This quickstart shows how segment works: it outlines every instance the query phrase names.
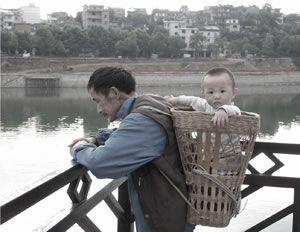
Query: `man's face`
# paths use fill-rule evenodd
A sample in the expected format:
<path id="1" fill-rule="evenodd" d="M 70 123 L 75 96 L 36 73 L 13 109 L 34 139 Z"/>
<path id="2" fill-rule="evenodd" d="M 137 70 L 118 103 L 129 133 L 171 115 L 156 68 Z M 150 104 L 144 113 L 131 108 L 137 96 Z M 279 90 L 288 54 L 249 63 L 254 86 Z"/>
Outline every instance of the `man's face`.
<path id="1" fill-rule="evenodd" d="M 97 107 L 97 112 L 107 118 L 109 122 L 110 122 L 114 121 L 117 117 L 116 115 L 120 108 L 122 104 L 121 104 L 118 92 L 119 91 L 115 88 L 110 88 L 108 95 L 106 96 L 101 93 L 96 93 L 93 88 L 89 92 L 93 101 L 96 103 Z"/>

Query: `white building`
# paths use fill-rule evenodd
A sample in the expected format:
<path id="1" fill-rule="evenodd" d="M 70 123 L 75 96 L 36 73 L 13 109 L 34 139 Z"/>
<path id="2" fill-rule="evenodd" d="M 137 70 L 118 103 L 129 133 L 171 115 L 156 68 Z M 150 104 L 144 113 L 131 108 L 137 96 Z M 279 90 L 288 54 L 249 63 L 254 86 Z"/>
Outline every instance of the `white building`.
<path id="1" fill-rule="evenodd" d="M 82 19 L 83 27 L 86 28 L 90 27 L 91 26 L 101 26 L 107 29 L 109 26 L 109 10 L 104 8 L 104 6 L 102 5 L 85 5 L 83 6 Z"/>
<path id="2" fill-rule="evenodd" d="M 186 23 L 183 21 L 164 21 L 164 28 L 168 30 L 170 36 L 179 36 L 185 41 L 186 45 L 185 51 L 189 51 L 193 49 L 190 46 L 190 42 L 191 38 L 195 33 L 200 32 L 206 38 L 203 42 L 203 46 L 205 47 L 215 42 L 215 39 L 220 36 L 220 31 L 218 27 L 214 26 L 208 26 L 201 28 L 188 28 L 186 27 Z"/>
<path id="3" fill-rule="evenodd" d="M 186 27 L 186 23 L 183 21 L 164 21 L 164 28 L 168 30 L 169 32 L 169 36 L 172 36 L 179 35 L 179 29 L 182 28 Z"/>
<path id="4" fill-rule="evenodd" d="M 13 10 L 2 10 L 1 8 L 0 15 L 0 24 L 1 30 L 12 30 L 16 21 L 18 20 L 17 12 Z"/>
<path id="5" fill-rule="evenodd" d="M 220 35 L 220 29 L 216 26 L 206 26 L 204 27 L 199 29 L 199 32 L 202 33 L 205 38 L 205 42 L 204 45 L 206 46 L 210 44 L 213 44 L 215 42 L 216 38 L 218 38 Z"/>
<path id="6" fill-rule="evenodd" d="M 22 20 L 22 22 L 30 24 L 36 24 L 41 22 L 40 15 L 40 8 L 35 6 L 34 4 L 29 4 L 29 6 L 27 6 L 21 7 L 17 9 L 19 13 Z"/>
<path id="7" fill-rule="evenodd" d="M 225 22 L 225 26 L 228 31 L 231 32 L 240 32 L 240 27 L 239 20 L 237 19 L 227 19 Z"/>

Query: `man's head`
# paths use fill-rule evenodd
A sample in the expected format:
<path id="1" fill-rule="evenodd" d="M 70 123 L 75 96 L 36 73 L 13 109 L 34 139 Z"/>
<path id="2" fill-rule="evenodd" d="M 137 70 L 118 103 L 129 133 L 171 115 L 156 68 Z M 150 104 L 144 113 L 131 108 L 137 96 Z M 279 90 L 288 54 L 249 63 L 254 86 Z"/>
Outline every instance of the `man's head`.
<path id="1" fill-rule="evenodd" d="M 113 121 L 116 119 L 116 115 L 124 101 L 130 96 L 135 95 L 136 85 L 135 79 L 133 77 L 129 72 L 123 69 L 114 67 L 104 67 L 96 70 L 91 76 L 88 83 L 87 88 L 92 98 L 92 100 L 96 102 L 97 106 L 97 112 L 108 118 L 109 121 Z"/>
<path id="2" fill-rule="evenodd" d="M 237 89 L 235 87 L 235 82 L 234 77 L 231 71 L 225 68 L 213 68 L 208 71 L 204 76 L 202 80 L 202 88 L 204 93 L 204 97 L 211 106 L 216 109 L 221 106 L 224 105 L 230 105 L 232 102 L 237 93 Z"/>

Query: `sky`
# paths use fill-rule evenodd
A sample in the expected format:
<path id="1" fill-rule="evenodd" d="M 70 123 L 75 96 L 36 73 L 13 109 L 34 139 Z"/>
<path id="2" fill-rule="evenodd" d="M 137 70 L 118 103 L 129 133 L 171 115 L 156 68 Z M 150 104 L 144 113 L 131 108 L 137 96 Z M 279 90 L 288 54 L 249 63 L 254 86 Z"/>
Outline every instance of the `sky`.
<path id="1" fill-rule="evenodd" d="M 229 4 L 235 6 L 244 6 L 255 5 L 261 8 L 266 3 L 271 4 L 272 8 L 281 8 L 281 12 L 285 14 L 296 13 L 300 13 L 300 0 L 213 0 L 209 1 L 199 0 L 152 0 L 148 1 L 138 0 L 77 0 L 73 1 L 55 0 L 2 0 L 0 3 L 0 8 L 5 9 L 15 9 L 23 6 L 27 6 L 31 3 L 40 8 L 41 16 L 42 19 L 46 19 L 48 14 L 53 12 L 62 11 L 66 12 L 74 17 L 75 17 L 77 12 L 82 11 L 82 7 L 86 4 L 89 5 L 93 4 L 98 5 L 103 5 L 106 7 L 119 7 L 124 8 L 127 10 L 134 8 L 146 8 L 149 15 L 152 11 L 152 9 L 156 8 L 160 9 L 179 10 L 182 5 L 187 5 L 190 11 L 199 10 L 203 10 L 204 6 L 222 5 Z"/>

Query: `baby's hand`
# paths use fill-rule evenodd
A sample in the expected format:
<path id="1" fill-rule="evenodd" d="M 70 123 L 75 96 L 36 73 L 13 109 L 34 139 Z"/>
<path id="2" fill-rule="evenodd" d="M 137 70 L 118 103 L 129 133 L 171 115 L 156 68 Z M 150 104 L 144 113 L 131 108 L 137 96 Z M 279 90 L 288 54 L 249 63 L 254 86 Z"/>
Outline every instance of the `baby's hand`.
<path id="1" fill-rule="evenodd" d="M 178 98 L 173 96 L 174 95 L 169 95 L 171 96 L 165 96 L 164 99 L 168 101 L 170 104 L 175 105 L 178 103 Z"/>
<path id="2" fill-rule="evenodd" d="M 216 112 L 211 120 L 212 121 L 214 126 L 221 128 L 228 124 L 228 115 L 226 111 L 222 108 L 221 108 L 216 111 L 218 112 Z"/>

